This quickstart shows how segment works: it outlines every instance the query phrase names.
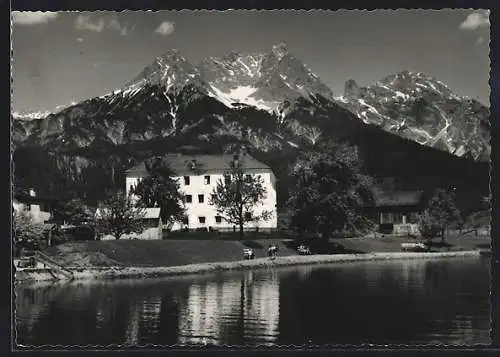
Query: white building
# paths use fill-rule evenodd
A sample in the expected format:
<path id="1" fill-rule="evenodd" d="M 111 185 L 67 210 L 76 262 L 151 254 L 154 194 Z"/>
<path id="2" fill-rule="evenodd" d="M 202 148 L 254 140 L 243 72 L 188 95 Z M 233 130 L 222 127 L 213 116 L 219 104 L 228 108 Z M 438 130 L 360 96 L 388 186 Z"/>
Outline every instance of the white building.
<path id="1" fill-rule="evenodd" d="M 44 223 L 50 220 L 51 214 L 43 202 L 45 200 L 38 198 L 34 189 L 30 189 L 28 193 L 21 193 L 14 195 L 12 203 L 13 210 L 18 214 L 24 214 L 30 217 L 31 221 L 35 223 Z"/>
<path id="2" fill-rule="evenodd" d="M 259 205 L 254 208 L 254 214 L 259 215 L 264 211 L 271 211 L 271 218 L 266 221 L 250 222 L 245 225 L 245 229 L 257 229 L 268 230 L 277 228 L 276 180 L 272 170 L 266 165 L 247 154 L 238 156 L 232 155 L 201 155 L 169 154 L 164 157 L 177 176 L 173 177 L 179 182 L 181 191 L 186 197 L 186 218 L 184 222 L 175 223 L 171 230 L 178 230 L 183 228 L 196 229 L 200 228 L 209 229 L 234 230 L 234 224 L 227 222 L 217 214 L 215 207 L 209 204 L 210 197 L 219 180 L 224 180 L 232 162 L 236 159 L 243 168 L 246 175 L 258 175 L 262 178 L 266 192 L 266 196 Z M 126 171 L 126 191 L 128 195 L 132 188 L 136 186 L 141 179 L 149 175 L 144 162 Z"/>

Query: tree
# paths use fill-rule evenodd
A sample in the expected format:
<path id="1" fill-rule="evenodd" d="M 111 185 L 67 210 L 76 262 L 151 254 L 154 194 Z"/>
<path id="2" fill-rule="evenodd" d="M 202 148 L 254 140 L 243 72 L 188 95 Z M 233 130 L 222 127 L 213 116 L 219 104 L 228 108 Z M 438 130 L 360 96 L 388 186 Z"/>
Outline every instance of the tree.
<path id="1" fill-rule="evenodd" d="M 32 249 L 38 249 L 44 246 L 45 240 L 47 236 L 48 230 L 44 224 L 34 222 L 28 214 L 24 212 L 18 212 L 14 212 L 13 220 L 14 246 L 17 248 L 24 247 L 28 247 Z"/>
<path id="2" fill-rule="evenodd" d="M 245 173 L 243 160 L 239 159 L 232 162 L 230 167 L 225 173 L 225 180 L 219 179 L 215 187 L 209 200 L 209 204 L 215 206 L 217 212 L 225 221 L 233 224 L 239 227 L 240 238 L 243 238 L 244 232 L 244 225 L 250 222 L 263 221 L 269 220 L 272 212 L 265 210 L 256 215 L 255 209 L 266 197 L 266 190 L 263 179 L 260 175 L 251 175 Z"/>
<path id="3" fill-rule="evenodd" d="M 315 145 L 319 140 L 323 134 L 322 130 L 317 127 L 316 127 L 313 126 L 309 128 L 306 133 L 305 136 L 311 143 L 311 144 Z"/>
<path id="4" fill-rule="evenodd" d="M 292 170 L 294 182 L 287 205 L 292 212 L 291 221 L 291 227 L 300 233 L 320 234 L 323 239 L 329 239 L 332 233 L 346 230 L 353 231 L 371 226 L 371 222 L 368 218 L 367 209 L 373 206 L 374 201 L 371 189 L 371 181 L 369 177 L 361 173 L 361 164 L 356 148 L 343 145 L 331 145 L 324 148 L 319 152 L 311 152 L 303 154 L 297 161 Z"/>
<path id="5" fill-rule="evenodd" d="M 74 198 L 64 203 L 58 207 L 54 211 L 54 220 L 61 222 L 65 222 L 69 224 L 78 224 L 92 220 L 92 212 L 88 206 L 86 206 L 82 200 L 78 198 Z"/>
<path id="6" fill-rule="evenodd" d="M 418 215 L 418 219 L 419 229 L 422 236 L 424 238 L 430 243 L 431 240 L 439 234 L 440 229 L 439 224 L 435 217 L 430 213 L 428 209 L 427 209 L 422 212 L 422 214 Z"/>
<path id="7" fill-rule="evenodd" d="M 146 166 L 149 176 L 140 181 L 136 187 L 131 192 L 139 198 L 138 204 L 147 207 L 160 207 L 160 214 L 162 221 L 170 227 L 174 222 L 182 220 L 185 214 L 184 202 L 184 198 L 179 189 L 180 187 L 179 183 L 171 177 L 175 174 L 165 161 L 159 159 L 148 163 Z"/>
<path id="8" fill-rule="evenodd" d="M 462 219 L 459 210 L 456 206 L 455 195 L 452 191 L 448 191 L 443 189 L 436 189 L 428 204 L 427 214 L 432 218 L 433 223 L 436 227 L 437 233 L 441 238 L 443 244 L 445 241 L 446 230 L 451 223 L 454 222 L 460 223 Z"/>
<path id="9" fill-rule="evenodd" d="M 140 233 L 144 230 L 143 219 L 145 215 L 145 210 L 141 207 L 136 207 L 131 197 L 126 195 L 122 191 L 114 194 L 110 194 L 108 198 L 102 203 L 98 209 L 94 223 L 96 233 L 101 234 L 108 234 L 113 235 L 116 239 L 120 239 L 123 234 Z"/>

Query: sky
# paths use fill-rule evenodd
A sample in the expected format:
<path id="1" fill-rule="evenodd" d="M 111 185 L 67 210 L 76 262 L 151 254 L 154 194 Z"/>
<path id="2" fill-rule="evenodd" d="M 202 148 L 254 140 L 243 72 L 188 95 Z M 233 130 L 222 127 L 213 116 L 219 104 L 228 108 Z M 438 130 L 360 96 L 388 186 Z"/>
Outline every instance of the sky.
<path id="1" fill-rule="evenodd" d="M 12 106 L 15 111 L 44 111 L 104 94 L 122 87 L 137 75 L 158 56 L 174 47 L 193 64 L 209 56 L 221 56 L 231 51 L 247 53 L 268 53 L 274 44 L 286 43 L 290 53 L 302 61 L 331 88 L 336 96 L 343 94 L 345 81 L 352 78 L 361 86 L 375 82 L 389 75 L 405 70 L 426 73 L 444 82 L 458 94 L 475 98 L 489 106 L 489 44 L 490 34 L 487 10 L 448 10 L 308 11 L 217 11 L 102 12 L 12 12 L 12 77 L 13 85 Z"/>

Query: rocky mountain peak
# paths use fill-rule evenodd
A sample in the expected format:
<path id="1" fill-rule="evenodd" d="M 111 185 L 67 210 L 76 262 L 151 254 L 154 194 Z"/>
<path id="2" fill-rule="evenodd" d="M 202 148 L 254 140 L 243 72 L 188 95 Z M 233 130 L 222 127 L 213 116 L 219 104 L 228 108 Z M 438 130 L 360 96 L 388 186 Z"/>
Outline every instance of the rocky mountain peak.
<path id="1" fill-rule="evenodd" d="M 173 85 L 179 83 L 183 84 L 189 82 L 199 76 L 198 70 L 188 62 L 186 58 L 182 56 L 180 52 L 176 49 L 170 49 L 156 58 L 153 63 L 143 69 L 139 75 L 132 81 L 127 84 L 127 86 L 131 86 L 139 84 L 146 83 L 157 85 L 162 85 L 168 89 Z"/>
<path id="2" fill-rule="evenodd" d="M 181 54 L 179 50 L 174 48 L 170 48 L 172 49 L 168 49 L 159 56 L 158 55 L 157 59 L 159 58 L 171 60 L 186 61 L 186 60 Z"/>
<path id="3" fill-rule="evenodd" d="M 356 98 L 360 96 L 360 88 L 356 81 L 352 79 L 350 79 L 345 82 L 344 89 L 344 96 L 347 97 L 356 97 Z"/>
<path id="4" fill-rule="evenodd" d="M 411 72 L 406 70 L 386 77 L 381 80 L 366 87 L 359 88 L 355 82 L 350 80 L 345 83 L 345 95 L 340 104 L 346 107 L 358 116 L 363 122 L 379 126 L 395 134 L 417 142 L 423 145 L 430 146 L 463 157 L 471 157 L 476 160 L 484 160 L 488 158 L 490 149 L 489 142 L 490 135 L 487 126 L 489 113 L 488 109 L 476 101 L 469 100 L 454 93 L 441 81 L 431 76 L 421 72 Z"/>
<path id="5" fill-rule="evenodd" d="M 273 55 L 279 59 L 281 59 L 288 54 L 288 49 L 286 44 L 284 43 L 280 43 L 278 44 L 273 46 L 272 51 Z"/>
<path id="6" fill-rule="evenodd" d="M 238 52 L 234 51 L 231 51 L 223 56 L 222 59 L 226 62 L 234 62 L 238 60 L 238 59 L 242 57 L 242 54 Z"/>

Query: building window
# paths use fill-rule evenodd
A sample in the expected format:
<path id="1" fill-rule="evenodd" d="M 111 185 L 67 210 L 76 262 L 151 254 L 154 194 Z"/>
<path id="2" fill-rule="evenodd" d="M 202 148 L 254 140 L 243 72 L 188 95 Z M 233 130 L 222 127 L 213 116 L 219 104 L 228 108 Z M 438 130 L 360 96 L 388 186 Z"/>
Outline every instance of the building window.
<path id="1" fill-rule="evenodd" d="M 210 183 L 210 176 L 208 175 L 206 176 L 204 176 L 204 181 L 205 185 L 209 185 Z"/>
<path id="2" fill-rule="evenodd" d="M 246 174 L 245 176 L 245 180 L 248 182 L 251 181 L 251 175 L 250 174 Z"/>
<path id="3" fill-rule="evenodd" d="M 200 224 L 205 224 L 205 220 L 206 220 L 204 216 L 201 216 L 199 217 L 198 218 Z"/>
<path id="4" fill-rule="evenodd" d="M 251 221 L 252 217 L 251 212 L 245 212 L 244 216 L 245 220 L 249 221 L 250 219 Z"/>
<path id="5" fill-rule="evenodd" d="M 381 214 L 381 224 L 390 224 L 394 223 L 394 217 L 392 212 L 384 212 L 382 213 Z"/>
<path id="6" fill-rule="evenodd" d="M 205 195 L 201 194 L 199 196 L 198 194 L 198 199 L 199 203 L 204 203 L 204 196 Z"/>
<path id="7" fill-rule="evenodd" d="M 220 216 L 215 216 L 215 219 L 216 223 L 221 223 L 222 221 L 222 217 Z"/>
<path id="8" fill-rule="evenodd" d="M 190 185 L 190 177 L 188 176 L 184 176 L 184 185 Z"/>
<path id="9" fill-rule="evenodd" d="M 224 175 L 224 181 L 226 185 L 229 185 L 231 181 L 231 176 L 229 175 Z"/>
<path id="10" fill-rule="evenodd" d="M 186 203 L 192 203 L 192 195 L 187 195 L 185 196 L 186 198 Z"/>
<path id="11" fill-rule="evenodd" d="M 188 224 L 189 226 L 189 221 L 188 217 L 184 217 L 182 220 L 183 225 L 187 226 Z"/>

